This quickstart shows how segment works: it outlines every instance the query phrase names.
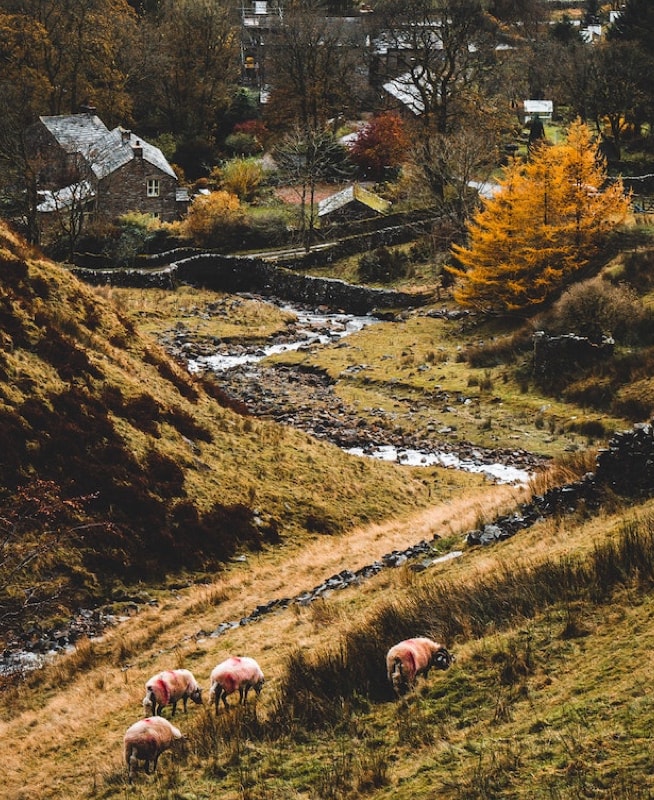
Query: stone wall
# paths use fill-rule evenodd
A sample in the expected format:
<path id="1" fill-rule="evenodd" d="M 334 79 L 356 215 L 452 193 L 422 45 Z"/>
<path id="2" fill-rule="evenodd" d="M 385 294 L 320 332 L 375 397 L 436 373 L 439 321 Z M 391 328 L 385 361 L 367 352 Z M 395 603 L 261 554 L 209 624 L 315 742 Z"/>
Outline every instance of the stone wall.
<path id="1" fill-rule="evenodd" d="M 538 380 L 547 381 L 560 377 L 581 368 L 589 367 L 596 363 L 604 361 L 612 357 L 614 350 L 614 343 L 612 339 L 606 339 L 600 344 L 595 343 L 586 338 L 571 333 L 557 336 L 550 336 L 542 331 L 537 331 L 533 336 L 534 374 Z"/>
<path id="2" fill-rule="evenodd" d="M 170 288 L 180 281 L 219 291 L 235 292 L 253 292 L 311 306 L 323 306 L 353 314 L 367 314 L 376 310 L 417 307 L 433 301 L 431 293 L 414 294 L 354 285 L 340 280 L 313 277 L 252 257 L 229 256 L 211 253 L 201 253 L 180 260 L 162 269 L 150 270 L 143 269 L 97 270 L 78 267 L 73 270 L 78 277 L 90 283 L 120 286 Z"/>
<path id="3" fill-rule="evenodd" d="M 654 422 L 636 424 L 631 431 L 617 432 L 610 438 L 606 448 L 600 451 L 597 458 L 595 471 L 587 474 L 580 480 L 561 486 L 552 488 L 542 495 L 535 495 L 530 503 L 524 504 L 517 511 L 497 519 L 481 528 L 466 533 L 466 542 L 470 545 L 485 545 L 506 539 L 546 517 L 573 512 L 582 505 L 591 510 L 597 510 L 608 492 L 629 499 L 642 499 L 654 495 Z"/>

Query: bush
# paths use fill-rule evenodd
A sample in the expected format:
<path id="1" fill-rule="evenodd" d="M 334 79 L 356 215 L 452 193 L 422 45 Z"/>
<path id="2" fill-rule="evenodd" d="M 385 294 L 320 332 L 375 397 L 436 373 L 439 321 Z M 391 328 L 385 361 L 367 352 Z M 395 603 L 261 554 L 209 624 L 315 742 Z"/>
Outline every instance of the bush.
<path id="1" fill-rule="evenodd" d="M 242 238 L 244 222 L 244 214 L 238 197 L 226 191 L 217 191 L 205 196 L 201 196 L 195 199 L 185 219 L 180 224 L 180 233 L 191 239 L 200 246 L 215 247 L 233 244 L 235 240 Z"/>
<path id="2" fill-rule="evenodd" d="M 364 254 L 359 260 L 358 268 L 359 278 L 364 282 L 372 282 L 389 283 L 400 278 L 407 276 L 409 269 L 409 257 L 401 251 L 392 251 L 384 247 L 379 247 L 373 252 Z"/>
<path id="3" fill-rule="evenodd" d="M 651 287 L 654 282 L 654 252 L 649 250 L 645 251 L 636 251 L 625 256 L 624 263 L 624 271 L 623 276 L 625 281 L 641 292 L 645 292 Z"/>
<path id="4" fill-rule="evenodd" d="M 260 161 L 253 158 L 235 158 L 226 162 L 219 173 L 220 182 L 222 189 L 237 197 L 242 201 L 248 202 L 253 200 L 258 194 L 264 179 L 264 171 Z"/>
<path id="5" fill-rule="evenodd" d="M 625 285 L 611 285 L 599 277 L 574 285 L 565 292 L 544 319 L 549 334 L 561 334 L 572 333 L 583 336 L 596 343 L 600 343 L 604 336 L 611 336 L 618 342 L 625 344 L 632 344 L 639 340 L 648 327 L 647 322 L 650 316 L 641 300 L 632 288 Z"/>
<path id="6" fill-rule="evenodd" d="M 226 148 L 232 152 L 240 156 L 250 156 L 261 151 L 261 146 L 253 135 L 243 132 L 236 132 L 226 137 L 225 142 Z"/>

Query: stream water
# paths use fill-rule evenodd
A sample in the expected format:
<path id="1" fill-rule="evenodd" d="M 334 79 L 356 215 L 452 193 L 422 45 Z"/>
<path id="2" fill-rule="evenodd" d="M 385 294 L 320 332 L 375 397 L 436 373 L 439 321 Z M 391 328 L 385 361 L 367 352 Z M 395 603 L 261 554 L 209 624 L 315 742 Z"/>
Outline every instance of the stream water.
<path id="1" fill-rule="evenodd" d="M 220 346 L 216 353 L 193 358 L 188 361 L 189 370 L 196 373 L 208 370 L 223 376 L 231 370 L 246 365 L 252 365 L 253 369 L 268 356 L 305 348 L 311 348 L 328 345 L 378 322 L 373 316 L 358 316 L 340 313 L 325 313 L 284 305 L 284 310 L 292 312 L 297 318 L 292 340 L 279 341 L 246 349 L 240 344 L 235 351 L 228 344 Z M 377 447 L 345 447 L 345 451 L 355 455 L 390 461 L 409 466 L 430 466 L 437 465 L 485 475 L 499 483 L 523 484 L 529 481 L 531 473 L 525 469 L 502 463 L 485 463 L 481 460 L 460 457 L 450 451 L 426 450 L 385 444 Z"/>

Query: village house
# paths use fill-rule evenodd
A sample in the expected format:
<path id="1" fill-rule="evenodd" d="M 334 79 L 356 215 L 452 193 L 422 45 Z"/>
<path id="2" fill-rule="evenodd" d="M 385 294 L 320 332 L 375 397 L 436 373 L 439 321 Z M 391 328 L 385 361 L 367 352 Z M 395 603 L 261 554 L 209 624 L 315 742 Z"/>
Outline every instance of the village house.
<path id="1" fill-rule="evenodd" d="M 26 139 L 31 161 L 36 167 L 40 214 L 47 227 L 48 217 L 59 214 L 77 214 L 112 220 L 129 211 L 150 214 L 166 222 L 180 218 L 189 203 L 186 193 L 179 189 L 177 176 L 159 148 L 152 145 L 120 126 L 110 131 L 90 107 L 77 114 L 41 117 L 27 132 Z"/>

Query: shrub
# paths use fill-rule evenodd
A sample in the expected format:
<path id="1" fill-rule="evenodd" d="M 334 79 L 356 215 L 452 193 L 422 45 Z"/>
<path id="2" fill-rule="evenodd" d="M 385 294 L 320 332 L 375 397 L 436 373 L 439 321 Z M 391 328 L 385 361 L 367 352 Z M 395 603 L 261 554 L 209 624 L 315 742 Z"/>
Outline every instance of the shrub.
<path id="1" fill-rule="evenodd" d="M 217 191 L 205 196 L 196 198 L 189 210 L 186 218 L 180 225 L 180 233 L 202 246 L 214 247 L 231 242 L 241 233 L 244 222 L 244 216 L 239 199 L 236 195 L 226 191 Z"/>
<path id="2" fill-rule="evenodd" d="M 225 141 L 225 145 L 227 149 L 240 156 L 250 156 L 261 151 L 261 146 L 253 135 L 243 132 L 235 132 L 226 137 Z"/>
<path id="3" fill-rule="evenodd" d="M 625 285 L 612 285 L 598 277 L 588 281 L 574 285 L 566 291 L 545 317 L 548 332 L 556 334 L 573 333 L 599 343 L 606 334 L 623 343 L 632 343 L 640 336 L 639 331 L 645 329 L 645 323 L 650 316 L 642 302 L 633 289 Z"/>
<path id="4" fill-rule="evenodd" d="M 257 195 L 263 182 L 264 172 L 261 162 L 253 158 L 235 158 L 226 162 L 220 172 L 220 179 L 221 187 L 226 191 L 246 202 L 252 201 Z"/>
<path id="5" fill-rule="evenodd" d="M 407 255 L 400 251 L 392 251 L 384 247 L 380 247 L 371 253 L 366 253 L 359 259 L 358 270 L 360 279 L 364 282 L 372 282 L 389 283 L 400 278 L 405 277 L 408 273 L 409 259 Z"/>
<path id="6" fill-rule="evenodd" d="M 623 277 L 625 281 L 641 292 L 649 289 L 652 285 L 654 281 L 654 252 L 649 250 L 645 251 L 635 251 L 625 256 Z"/>

